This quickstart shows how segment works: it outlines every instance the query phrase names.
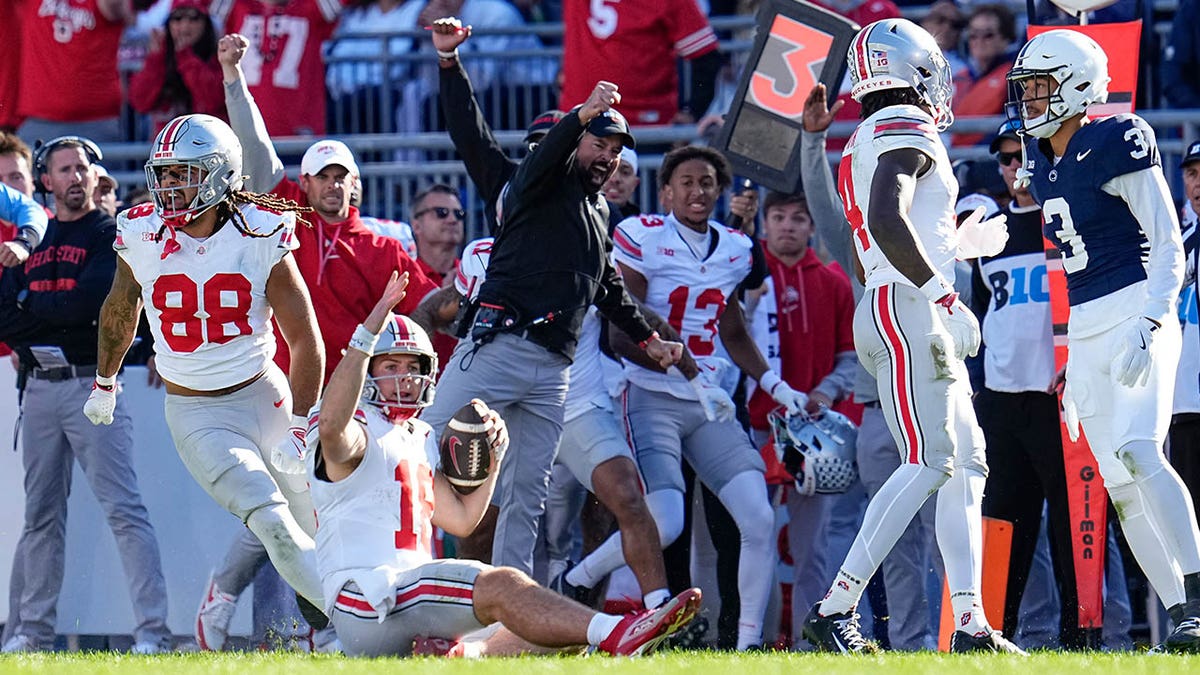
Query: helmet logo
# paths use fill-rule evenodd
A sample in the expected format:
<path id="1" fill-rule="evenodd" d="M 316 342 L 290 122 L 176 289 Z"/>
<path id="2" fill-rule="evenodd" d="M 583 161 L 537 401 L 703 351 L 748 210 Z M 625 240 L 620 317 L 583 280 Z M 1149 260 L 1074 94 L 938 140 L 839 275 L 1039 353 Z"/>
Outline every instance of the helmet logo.
<path id="1" fill-rule="evenodd" d="M 179 139 L 189 127 L 187 116 L 175 118 L 160 135 L 161 141 L 152 156 L 152 159 L 166 159 L 173 158 L 175 153 L 175 147 Z"/>
<path id="2" fill-rule="evenodd" d="M 869 55 L 870 70 L 875 71 L 881 70 L 886 71 L 889 65 L 888 53 L 884 50 L 871 49 Z"/>

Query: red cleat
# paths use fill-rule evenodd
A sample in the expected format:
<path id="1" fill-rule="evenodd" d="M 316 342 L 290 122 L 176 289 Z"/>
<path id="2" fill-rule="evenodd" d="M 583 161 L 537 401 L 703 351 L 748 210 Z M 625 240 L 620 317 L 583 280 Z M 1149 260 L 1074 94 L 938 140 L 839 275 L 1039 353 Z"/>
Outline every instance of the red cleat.
<path id="1" fill-rule="evenodd" d="M 415 636 L 413 643 L 412 654 L 416 656 L 441 656 L 455 658 L 465 657 L 464 642 L 435 637 Z"/>
<path id="2" fill-rule="evenodd" d="M 698 611 L 701 601 L 701 591 L 697 588 L 691 588 L 681 593 L 654 610 L 644 610 L 626 615 L 607 638 L 597 646 L 600 650 L 616 656 L 635 656 L 651 652 L 661 645 L 667 638 L 683 629 L 692 619 Z"/>

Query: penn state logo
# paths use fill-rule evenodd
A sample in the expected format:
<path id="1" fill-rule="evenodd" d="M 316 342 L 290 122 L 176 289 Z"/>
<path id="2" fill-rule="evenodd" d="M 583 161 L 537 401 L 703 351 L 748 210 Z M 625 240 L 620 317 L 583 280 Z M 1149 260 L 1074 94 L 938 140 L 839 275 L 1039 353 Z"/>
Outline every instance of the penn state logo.
<path id="1" fill-rule="evenodd" d="M 1056 182 L 1057 178 L 1057 169 L 1052 169 L 1048 175 L 1048 180 L 1051 182 Z"/>

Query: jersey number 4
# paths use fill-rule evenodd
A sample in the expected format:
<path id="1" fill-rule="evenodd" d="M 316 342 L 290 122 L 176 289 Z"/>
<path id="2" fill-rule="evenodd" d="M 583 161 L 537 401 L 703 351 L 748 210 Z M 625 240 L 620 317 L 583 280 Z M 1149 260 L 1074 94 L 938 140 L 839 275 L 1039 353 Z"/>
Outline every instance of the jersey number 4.
<path id="1" fill-rule="evenodd" d="M 840 161 L 838 173 L 838 191 L 842 200 L 845 217 L 862 252 L 866 252 L 871 246 L 864 225 L 864 217 L 854 195 L 852 171 L 852 155 L 846 154 Z"/>
<path id="2" fill-rule="evenodd" d="M 431 552 L 433 499 L 433 480 L 431 470 L 425 465 L 415 465 L 403 459 L 395 468 L 395 479 L 400 485 L 400 529 L 395 532 L 395 549 Z"/>
<path id="3" fill-rule="evenodd" d="M 222 344 L 252 332 L 248 316 L 251 305 L 251 282 L 241 274 L 223 273 L 214 275 L 201 287 L 185 274 L 171 274 L 160 276 L 153 285 L 152 304 L 157 309 L 163 338 L 172 351 L 179 353 L 191 353 L 205 343 Z"/>

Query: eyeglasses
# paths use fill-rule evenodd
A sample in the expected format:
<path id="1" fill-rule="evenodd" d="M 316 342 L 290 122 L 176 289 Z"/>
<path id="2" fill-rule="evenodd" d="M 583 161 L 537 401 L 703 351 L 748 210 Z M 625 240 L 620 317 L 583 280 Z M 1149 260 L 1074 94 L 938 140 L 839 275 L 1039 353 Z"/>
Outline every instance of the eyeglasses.
<path id="1" fill-rule="evenodd" d="M 968 41 L 983 40 L 989 40 L 998 37 L 999 33 L 994 31 L 969 31 L 967 34 Z"/>
<path id="2" fill-rule="evenodd" d="M 169 21 L 175 22 L 182 21 L 193 21 L 197 22 L 203 20 L 204 16 L 201 12 L 192 10 L 194 11 L 183 11 L 175 12 L 169 15 Z"/>
<path id="3" fill-rule="evenodd" d="M 965 21 L 956 17 L 941 15 L 930 15 L 926 20 L 930 23 L 937 25 L 948 25 L 959 30 L 965 25 Z"/>
<path id="4" fill-rule="evenodd" d="M 1014 160 L 1020 162 L 1021 160 L 1021 154 L 1020 150 L 1015 152 L 1000 152 L 996 155 L 1001 166 L 1009 166 Z"/>
<path id="5" fill-rule="evenodd" d="M 414 218 L 418 218 L 429 212 L 433 212 L 437 218 L 444 219 L 453 214 L 456 220 L 462 221 L 465 220 L 466 212 L 462 209 L 452 209 L 445 207 L 437 206 L 439 207 L 432 207 L 419 211 L 414 214 Z"/>

